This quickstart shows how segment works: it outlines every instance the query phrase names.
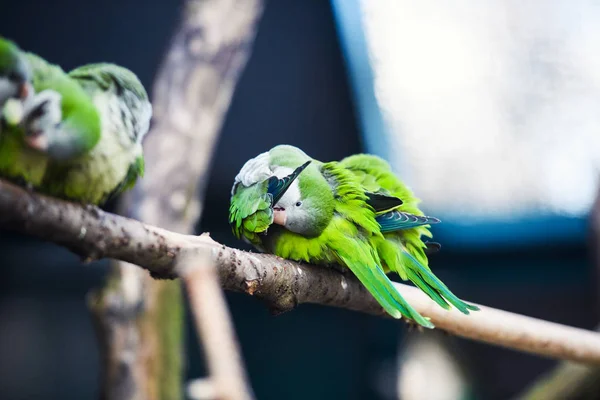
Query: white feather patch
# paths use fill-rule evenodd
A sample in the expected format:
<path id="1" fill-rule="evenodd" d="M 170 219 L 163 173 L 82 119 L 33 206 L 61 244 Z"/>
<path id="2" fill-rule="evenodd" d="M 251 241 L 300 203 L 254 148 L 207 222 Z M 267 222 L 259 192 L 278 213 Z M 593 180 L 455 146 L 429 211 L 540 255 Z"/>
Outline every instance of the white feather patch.
<path id="1" fill-rule="evenodd" d="M 235 188 L 238 183 L 248 187 L 258 182 L 268 179 L 273 173 L 268 162 L 270 161 L 269 152 L 265 152 L 251 159 L 246 162 L 240 171 L 236 176 L 234 180 L 234 184 L 232 190 L 232 195 Z"/>

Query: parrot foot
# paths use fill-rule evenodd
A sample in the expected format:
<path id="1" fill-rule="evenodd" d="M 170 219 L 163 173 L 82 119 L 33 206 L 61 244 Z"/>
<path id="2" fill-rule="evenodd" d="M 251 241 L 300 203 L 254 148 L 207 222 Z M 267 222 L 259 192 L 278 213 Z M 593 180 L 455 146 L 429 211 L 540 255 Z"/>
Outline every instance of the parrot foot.
<path id="1" fill-rule="evenodd" d="M 62 98 L 60 94 L 52 90 L 44 90 L 34 96 L 25 103 L 24 115 L 22 119 L 22 126 L 24 127 L 26 136 L 25 140 L 30 147 L 40 151 L 46 151 L 50 143 L 50 134 L 56 130 L 62 119 L 61 100 Z"/>

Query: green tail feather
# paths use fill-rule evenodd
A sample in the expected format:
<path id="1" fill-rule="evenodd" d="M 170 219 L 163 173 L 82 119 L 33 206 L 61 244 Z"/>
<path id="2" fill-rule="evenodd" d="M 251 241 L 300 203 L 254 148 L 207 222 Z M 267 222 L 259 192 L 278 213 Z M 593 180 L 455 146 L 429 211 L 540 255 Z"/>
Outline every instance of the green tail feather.
<path id="1" fill-rule="evenodd" d="M 427 328 L 434 328 L 433 323 L 426 319 L 413 308 L 400 294 L 380 267 L 376 266 L 370 267 L 361 264 L 357 264 L 346 257 L 341 256 L 342 260 L 384 309 L 394 318 L 400 319 L 402 315 L 417 322 L 420 325 Z"/>
<path id="2" fill-rule="evenodd" d="M 439 305 L 445 309 L 450 309 L 449 303 L 465 314 L 469 314 L 469 310 L 474 311 L 480 310 L 477 306 L 471 305 L 461 300 L 453 294 L 443 282 L 433 274 L 430 270 L 419 263 L 417 259 L 407 252 L 402 252 L 402 256 L 406 261 L 405 265 L 408 278 Z"/>
<path id="3" fill-rule="evenodd" d="M 408 279 L 416 285 L 420 289 L 424 292 L 431 298 L 440 306 L 445 309 L 450 309 L 450 304 L 438 293 L 431 286 L 426 283 L 420 275 L 411 269 L 407 269 L 407 273 Z"/>

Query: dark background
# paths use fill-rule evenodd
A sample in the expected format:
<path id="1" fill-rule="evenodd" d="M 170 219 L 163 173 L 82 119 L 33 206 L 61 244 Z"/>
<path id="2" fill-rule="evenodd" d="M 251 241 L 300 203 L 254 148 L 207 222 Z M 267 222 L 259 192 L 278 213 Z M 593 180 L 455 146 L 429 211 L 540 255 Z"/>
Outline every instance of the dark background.
<path id="1" fill-rule="evenodd" d="M 260 26 L 253 53 L 238 85 L 215 154 L 206 193 L 206 207 L 198 230 L 207 231 L 219 242 L 236 247 L 244 247 L 231 235 L 227 220 L 230 187 L 234 176 L 245 161 L 281 142 L 296 145 L 318 160 L 334 160 L 363 150 L 329 2 L 323 0 L 269 1 Z M 82 266 L 76 257 L 57 246 L 10 233 L 0 234 L 0 399 L 88 399 L 97 397 L 99 356 L 90 317 L 84 304 L 87 291 L 102 284 L 107 267 L 106 261 Z M 404 324 L 337 309 L 305 305 L 290 313 L 273 318 L 257 300 L 241 295 L 227 294 L 252 383 L 258 399 L 349 399 L 386 398 L 381 394 L 392 390 L 396 382 L 377 379 L 385 365 L 395 360 L 398 341 L 419 333 L 408 332 Z M 3 2 L 0 11 L 2 18 L 1 34 L 67 70 L 88 62 L 103 61 L 119 63 L 135 71 L 151 93 L 153 79 L 181 10 L 181 1 L 112 0 L 95 2 L 26 0 Z M 522 247 L 518 250 L 446 248 L 431 260 L 436 273 L 461 297 L 487 305 L 589 329 L 597 323 L 596 282 L 586 243 L 542 244 Z M 477 398 L 503 399 L 519 391 L 530 381 L 553 365 L 553 361 L 450 337 L 454 349 L 473 380 Z M 191 329 L 188 324 L 188 377 L 193 378 L 202 374 L 202 361 Z"/>

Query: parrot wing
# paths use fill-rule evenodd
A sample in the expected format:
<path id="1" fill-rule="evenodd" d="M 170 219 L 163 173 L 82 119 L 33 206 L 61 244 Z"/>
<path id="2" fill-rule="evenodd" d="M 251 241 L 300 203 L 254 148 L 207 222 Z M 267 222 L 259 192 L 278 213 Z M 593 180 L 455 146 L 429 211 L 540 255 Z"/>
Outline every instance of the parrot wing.
<path id="1" fill-rule="evenodd" d="M 235 236 L 248 242 L 262 249 L 262 243 L 258 235 L 266 231 L 273 221 L 273 196 L 279 187 L 287 187 L 284 182 L 280 182 L 276 180 L 270 180 L 273 174 L 269 164 L 269 153 L 265 152 L 246 162 L 240 171 L 236 176 L 232 187 L 229 211 L 229 222 Z M 268 193 L 270 186 L 273 194 Z"/>
<path id="2" fill-rule="evenodd" d="M 385 241 L 379 229 L 374 210 L 366 205 L 369 201 L 384 199 L 378 196 L 369 197 L 361 189 L 357 182 L 353 173 L 344 168 L 338 162 L 332 162 L 321 165 L 321 171 L 332 187 L 335 194 L 335 210 L 334 215 L 323 235 L 327 248 L 331 249 L 342 264 L 349 268 L 358 279 L 388 313 L 395 318 L 399 318 L 403 315 L 428 328 L 433 328 L 433 324 L 411 307 L 401 295 L 387 276 L 381 265 L 380 258 L 374 245 L 380 240 Z M 386 198 L 381 208 L 388 208 L 390 204 Z"/>
<path id="3" fill-rule="evenodd" d="M 377 222 L 380 224 L 382 233 L 392 232 L 395 231 L 413 228 L 421 226 L 439 223 L 439 219 L 433 217 L 421 216 L 395 210 L 382 214 L 381 214 L 376 217 Z"/>
<path id="4" fill-rule="evenodd" d="M 375 210 L 376 214 L 382 213 L 386 213 L 398 207 L 403 204 L 403 201 L 397 197 L 389 196 L 379 193 L 365 192 L 368 198 L 366 202 Z"/>
<path id="5" fill-rule="evenodd" d="M 136 159 L 134 163 L 130 165 L 126 177 L 108 197 L 107 202 L 114 199 L 120 194 L 133 188 L 136 183 L 138 178 L 143 177 L 144 173 L 145 165 L 144 158 L 141 156 Z"/>
<path id="6" fill-rule="evenodd" d="M 384 160 L 376 156 L 361 154 L 348 157 L 340 162 L 342 166 L 351 171 L 360 181 L 364 190 L 396 197 L 404 203 L 393 210 L 382 213 L 378 213 L 375 218 L 384 236 L 384 240 L 378 240 L 377 251 L 386 267 L 398 273 L 402 279 L 411 281 L 437 303 L 444 308 L 448 309 L 450 303 L 463 313 L 468 314 L 470 310 L 479 310 L 476 306 L 465 303 L 453 294 L 443 282 L 433 274 L 428 265 L 427 253 L 439 250 L 440 246 L 436 243 L 425 244 L 420 237 L 424 236 L 431 237 L 429 226 L 440 222 L 437 218 L 425 216 L 418 206 L 418 200 L 412 193 L 393 173 L 389 164 Z"/>
<path id="7" fill-rule="evenodd" d="M 235 186 L 229 209 L 229 219 L 234 235 L 238 238 L 246 238 L 251 244 L 261 244 L 257 234 L 266 231 L 273 221 L 272 200 L 272 196 L 268 192 L 268 180 L 265 181 L 246 187 L 241 184 Z"/>

